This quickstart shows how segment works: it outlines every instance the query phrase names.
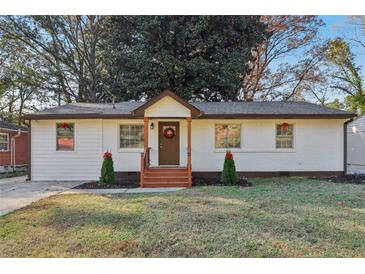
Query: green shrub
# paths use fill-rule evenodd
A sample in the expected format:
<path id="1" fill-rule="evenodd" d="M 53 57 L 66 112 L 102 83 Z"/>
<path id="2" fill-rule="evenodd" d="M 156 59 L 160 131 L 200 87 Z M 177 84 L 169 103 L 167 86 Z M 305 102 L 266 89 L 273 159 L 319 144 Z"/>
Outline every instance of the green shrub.
<path id="1" fill-rule="evenodd" d="M 221 176 L 221 182 L 226 185 L 233 185 L 237 183 L 238 177 L 236 171 L 235 164 L 233 158 L 233 154 L 229 151 L 227 151 L 225 157 L 224 165 L 223 170 Z"/>
<path id="2" fill-rule="evenodd" d="M 112 157 L 112 153 L 110 152 L 105 152 L 103 156 L 104 159 L 103 162 L 101 170 L 101 176 L 99 182 L 99 184 L 111 184 L 115 183 L 115 175 L 114 170 Z"/>

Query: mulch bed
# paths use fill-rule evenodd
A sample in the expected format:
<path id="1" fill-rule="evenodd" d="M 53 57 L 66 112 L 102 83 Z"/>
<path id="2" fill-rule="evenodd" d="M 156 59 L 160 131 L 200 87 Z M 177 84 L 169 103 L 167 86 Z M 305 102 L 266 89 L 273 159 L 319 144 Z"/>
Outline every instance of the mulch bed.
<path id="1" fill-rule="evenodd" d="M 339 183 L 354 184 L 365 184 L 365 175 L 361 174 L 350 174 L 352 175 L 348 175 L 338 176 L 328 177 L 327 179 L 335 183 Z"/>
<path id="2" fill-rule="evenodd" d="M 193 177 L 193 180 L 192 185 L 195 186 L 224 186 L 220 180 L 216 178 L 197 177 Z M 240 187 L 247 187 L 252 186 L 252 183 L 250 182 L 245 178 L 240 178 L 236 184 L 236 185 Z"/>
<path id="3" fill-rule="evenodd" d="M 114 184 L 105 184 L 101 185 L 97 183 L 99 182 L 93 181 L 95 182 L 88 182 L 74 187 L 74 189 L 110 189 L 131 188 L 138 188 L 140 184 L 132 182 L 128 181 L 126 182 L 118 181 Z M 193 186 L 223 186 L 219 179 L 215 178 L 207 178 L 193 177 Z M 252 186 L 252 183 L 247 180 L 246 178 L 242 178 L 237 181 L 236 186 L 241 187 L 247 187 Z"/>
<path id="4" fill-rule="evenodd" d="M 139 186 L 139 184 L 138 183 L 122 182 L 119 181 L 114 184 L 105 184 L 101 185 L 97 183 L 99 182 L 89 182 L 73 187 L 76 189 L 111 189 L 130 188 L 138 188 Z"/>

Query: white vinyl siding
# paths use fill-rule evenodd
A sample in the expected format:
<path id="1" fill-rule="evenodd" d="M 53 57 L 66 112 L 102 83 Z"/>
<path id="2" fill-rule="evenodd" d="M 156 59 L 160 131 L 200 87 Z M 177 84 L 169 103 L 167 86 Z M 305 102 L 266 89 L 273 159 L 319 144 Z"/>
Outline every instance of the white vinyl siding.
<path id="1" fill-rule="evenodd" d="M 347 125 L 347 173 L 352 174 L 357 173 L 361 174 L 365 174 L 365 115 L 363 115 L 358 118 Z"/>
<path id="2" fill-rule="evenodd" d="M 191 110 L 186 107 L 169 96 L 167 96 L 156 102 L 147 108 L 144 113 L 146 117 L 152 117 L 156 118 L 157 117 L 161 118 L 166 117 L 190 117 L 191 115 Z"/>
<path id="3" fill-rule="evenodd" d="M 276 149 L 276 125 L 283 121 L 271 119 L 236 119 L 227 121 L 227 119 L 192 119 L 192 167 L 194 172 L 202 172 L 207 171 L 220 172 L 223 166 L 225 149 L 215 149 L 215 125 L 222 124 L 241 124 L 241 135 L 240 148 L 232 149 L 237 171 L 257 172 L 262 171 L 343 171 L 343 119 L 292 119 L 291 122 L 294 126 L 294 149 Z M 142 119 L 81 119 L 66 121 L 75 124 L 75 151 L 67 151 L 60 153 L 55 150 L 55 141 L 56 136 L 55 123 L 63 121 L 49 120 L 32 121 L 32 156 L 32 180 L 99 180 L 103 151 L 112 151 L 115 171 L 120 172 L 138 172 L 140 168 L 140 156 L 144 148 L 128 149 L 120 149 L 120 136 L 119 131 L 120 125 L 144 124 Z M 151 149 L 151 165 L 158 166 L 158 122 L 167 119 L 151 119 L 149 125 L 153 122 L 155 126 L 153 130 L 148 127 L 148 144 Z M 180 164 L 186 167 L 187 149 L 187 124 L 185 118 L 175 119 L 168 118 L 168 121 L 178 121 L 180 125 Z"/>
<path id="4" fill-rule="evenodd" d="M 66 122 L 75 124 L 75 151 L 56 151 L 56 136 L 55 123 L 64 121 L 44 120 L 32 121 L 31 128 L 31 168 L 32 180 L 53 180 L 57 181 L 68 180 L 98 180 L 100 176 L 100 171 L 103 158 L 102 143 L 102 121 L 99 119 L 79 119 Z"/>
<path id="5" fill-rule="evenodd" d="M 282 122 L 272 119 L 249 119 L 245 120 L 238 119 L 230 121 L 233 123 L 240 123 L 242 128 L 241 133 L 241 149 L 232 149 L 235 161 L 237 171 L 259 172 L 263 171 L 267 172 L 288 171 L 343 171 L 343 126 L 344 120 L 338 119 L 292 119 L 291 122 L 295 127 L 294 140 L 294 149 L 276 149 L 275 129 L 275 125 Z M 222 170 L 225 150 L 220 149 L 215 149 L 215 124 L 222 124 L 227 123 L 227 120 L 201 119 L 192 120 L 192 161 L 193 171 L 199 172 L 208 171 L 218 172 Z"/>

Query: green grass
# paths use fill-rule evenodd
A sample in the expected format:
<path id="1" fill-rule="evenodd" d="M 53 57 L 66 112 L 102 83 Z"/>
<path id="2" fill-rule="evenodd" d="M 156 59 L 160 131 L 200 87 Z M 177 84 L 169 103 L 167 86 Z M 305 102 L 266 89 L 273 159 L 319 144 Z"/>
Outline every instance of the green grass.
<path id="1" fill-rule="evenodd" d="M 294 178 L 254 179 L 251 188 L 223 187 L 196 187 L 173 193 L 124 195 L 62 195 L 48 198 L 0 218 L 0 257 L 365 257 L 365 185 L 340 184 L 298 177 Z"/>
<path id="2" fill-rule="evenodd" d="M 28 175 L 27 174 L 27 171 L 16 171 L 14 172 L 10 172 L 0 173 L 0 179 L 15 177 Z"/>

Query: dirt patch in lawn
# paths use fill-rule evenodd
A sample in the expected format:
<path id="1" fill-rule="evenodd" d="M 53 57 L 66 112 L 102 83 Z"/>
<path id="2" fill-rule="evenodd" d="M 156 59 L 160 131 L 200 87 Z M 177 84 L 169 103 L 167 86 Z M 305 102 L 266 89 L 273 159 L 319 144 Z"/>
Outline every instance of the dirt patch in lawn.
<path id="1" fill-rule="evenodd" d="M 213 185 L 219 186 L 223 186 L 222 182 L 218 179 L 213 177 L 198 177 L 194 176 L 193 179 L 192 185 L 195 186 L 215 186 Z M 242 178 L 237 181 L 236 185 L 240 187 L 247 187 L 252 186 L 252 183 L 250 182 L 245 178 Z"/>
<path id="2" fill-rule="evenodd" d="M 348 175 L 338 176 L 328 177 L 327 179 L 335 183 L 339 183 L 354 184 L 364 184 L 365 186 L 365 175 L 361 174 L 351 174 L 353 175 Z"/>

